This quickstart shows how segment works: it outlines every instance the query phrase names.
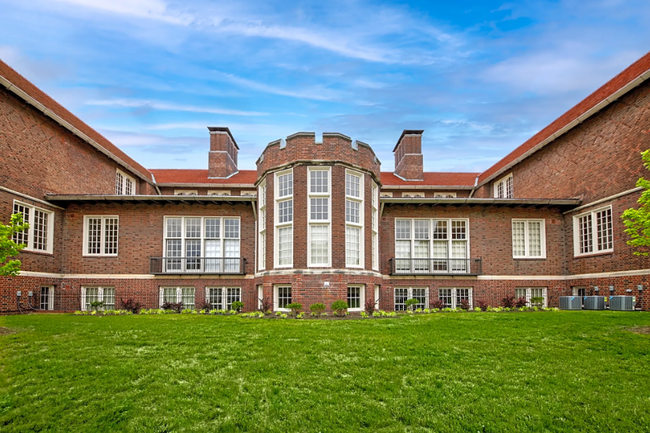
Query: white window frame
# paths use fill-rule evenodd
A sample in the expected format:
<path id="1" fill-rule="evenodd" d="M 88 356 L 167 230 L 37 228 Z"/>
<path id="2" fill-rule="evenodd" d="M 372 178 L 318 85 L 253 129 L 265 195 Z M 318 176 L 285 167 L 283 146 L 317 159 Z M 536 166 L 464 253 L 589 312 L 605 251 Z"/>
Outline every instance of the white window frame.
<path id="1" fill-rule="evenodd" d="M 494 183 L 494 198 L 514 198 L 514 183 L 513 174 L 509 173 L 508 175 L 502 177 Z"/>
<path id="2" fill-rule="evenodd" d="M 161 308 L 164 303 L 164 289 L 176 289 L 176 303 L 183 302 L 183 289 L 192 289 L 194 296 L 194 302 L 192 305 L 191 309 L 196 309 L 196 288 L 193 286 L 159 286 L 159 305 Z M 187 304 L 183 303 L 183 309 L 187 309 Z"/>
<path id="3" fill-rule="evenodd" d="M 210 286 L 205 288 L 206 303 L 211 303 L 211 309 L 228 310 L 232 310 L 232 303 L 235 302 L 241 302 L 242 296 L 242 288 L 237 286 Z M 211 301 L 211 295 L 212 291 L 216 291 L 221 289 L 221 301 L 217 303 L 221 304 L 221 308 L 216 308 Z M 232 290 L 237 292 L 232 302 L 229 302 L 229 291 Z"/>
<path id="4" fill-rule="evenodd" d="M 377 184 L 373 181 L 371 183 L 371 195 L 372 193 L 371 202 L 371 237 L 372 259 L 372 269 L 379 272 L 379 236 L 378 232 L 379 220 L 379 189 Z"/>
<path id="5" fill-rule="evenodd" d="M 347 185 L 347 176 L 350 175 L 355 176 L 359 178 L 359 196 L 357 197 L 347 194 L 347 186 L 346 184 L 345 199 L 345 203 L 349 202 L 354 202 L 359 204 L 359 223 L 351 222 L 347 222 L 347 214 L 345 219 L 346 235 L 345 244 L 346 242 L 345 251 L 346 268 L 364 268 L 364 248 L 365 244 L 364 239 L 364 204 L 365 182 L 365 177 L 363 173 L 352 170 L 346 169 L 345 173 L 346 177 L 345 181 Z M 347 236 L 347 228 L 359 229 L 359 248 L 358 252 L 359 256 L 359 264 L 352 264 L 348 263 L 347 248 L 348 241 Z M 345 208 L 343 212 L 347 212 Z"/>
<path id="6" fill-rule="evenodd" d="M 273 286 L 273 303 L 274 311 L 288 312 L 292 310 L 285 308 L 279 308 L 279 288 L 287 288 L 291 289 L 291 303 L 295 302 L 293 290 L 291 285 L 287 284 L 279 284 Z"/>
<path id="7" fill-rule="evenodd" d="M 24 251 L 38 252 L 42 253 L 53 254 L 54 228 L 54 212 L 49 210 L 26 203 L 14 200 L 13 205 L 13 214 L 17 213 L 17 207 L 20 207 L 29 209 L 28 216 L 26 219 L 23 211 L 23 222 L 29 224 L 29 229 L 24 232 L 14 234 L 13 238 L 16 242 L 26 244 Z M 37 248 L 35 245 L 35 232 L 37 225 L 35 221 L 36 215 L 36 211 L 47 215 L 47 223 L 45 227 L 45 236 L 46 248 L 44 249 Z M 27 235 L 27 242 L 23 241 Z"/>
<path id="8" fill-rule="evenodd" d="M 54 293 L 55 289 L 53 285 L 41 285 L 39 292 L 39 309 L 43 311 L 50 311 L 54 310 Z M 47 306 L 46 304 L 44 309 L 43 297 L 43 289 L 47 289 Z"/>
<path id="9" fill-rule="evenodd" d="M 112 308 L 108 309 L 114 310 L 116 305 L 117 299 L 117 292 L 114 286 L 104 286 L 100 287 L 96 286 L 81 286 L 81 311 L 89 311 L 90 306 L 86 307 L 87 301 L 87 289 L 98 289 L 98 293 L 97 300 L 104 302 L 104 290 L 108 289 L 113 291 L 113 301 Z M 106 305 L 101 308 L 103 310 L 107 310 Z"/>
<path id="10" fill-rule="evenodd" d="M 543 287 L 539 286 L 541 287 L 515 287 L 515 296 L 517 299 L 517 291 L 520 290 L 525 290 L 525 297 L 528 304 L 530 305 L 531 300 L 532 296 L 532 291 L 533 289 L 537 290 L 541 289 L 542 291 L 542 297 L 544 298 L 543 303 L 543 307 L 545 308 L 547 307 L 548 297 L 548 289 L 547 287 Z"/>
<path id="11" fill-rule="evenodd" d="M 83 257 L 117 257 L 119 253 L 119 231 L 120 227 L 118 215 L 84 215 L 83 228 Z M 101 219 L 100 247 L 101 253 L 90 253 L 88 244 L 89 240 L 89 219 Z M 106 221 L 112 219 L 117 219 L 117 230 L 116 247 L 115 245 L 116 253 L 105 254 L 106 246 Z"/>
<path id="12" fill-rule="evenodd" d="M 424 308 L 429 308 L 430 302 L 430 292 L 429 287 L 411 287 L 395 286 L 393 292 L 393 300 L 394 302 L 393 307 L 395 311 L 407 311 L 405 303 L 397 303 L 397 296 L 398 290 L 407 290 L 407 295 L 405 301 L 409 299 L 415 299 L 413 294 L 413 290 L 425 290 L 425 297 Z M 403 310 L 402 308 L 398 309 L 398 305 L 404 305 Z M 420 306 L 415 308 L 421 308 Z"/>
<path id="13" fill-rule="evenodd" d="M 586 256 L 604 253 L 609 253 L 614 251 L 614 213 L 611 205 L 609 205 L 573 216 L 573 233 L 574 257 Z M 608 235 L 611 236 L 611 248 L 603 249 L 598 249 L 597 213 L 609 210 L 611 215 L 611 231 Z M 579 220 L 584 217 L 589 217 L 591 224 L 591 241 L 592 250 L 584 253 L 580 252 L 581 247 L 580 242 L 580 231 Z"/>
<path id="14" fill-rule="evenodd" d="M 116 173 L 115 192 L 116 195 L 137 195 L 137 184 L 134 178 L 123 171 L 119 169 L 116 169 Z M 127 193 L 127 187 L 130 181 L 131 187 L 131 193 Z"/>
<path id="15" fill-rule="evenodd" d="M 229 190 L 208 190 L 207 193 L 208 196 L 216 195 L 219 196 L 231 196 L 231 191 Z M 254 195 L 254 194 L 255 193 L 251 194 Z"/>
<path id="16" fill-rule="evenodd" d="M 275 228 L 274 245 L 274 268 L 292 268 L 293 266 L 294 247 L 293 242 L 293 222 L 295 219 L 295 208 L 294 193 L 295 183 L 292 169 L 290 169 L 275 173 L 274 182 L 274 224 Z M 279 255 L 280 249 L 280 229 L 291 229 L 291 254 L 289 263 L 281 264 Z M 292 217 L 290 221 L 280 223 L 279 214 L 279 203 L 285 202 L 287 201 L 292 201 Z M 279 192 L 279 178 L 290 173 L 292 177 L 291 194 L 280 197 Z"/>
<path id="17" fill-rule="evenodd" d="M 266 195 L 267 187 L 266 178 L 258 185 L 258 258 L 257 262 L 258 270 L 266 270 L 266 258 L 267 232 L 266 228 L 267 220 L 267 212 Z"/>
<path id="18" fill-rule="evenodd" d="M 332 257 L 331 226 L 332 205 L 331 194 L 332 187 L 331 180 L 331 171 L 330 167 L 309 167 L 307 173 L 307 218 L 308 224 L 307 237 L 308 235 L 307 243 L 308 267 L 331 267 Z M 326 263 L 312 263 L 312 228 L 316 226 L 326 227 L 327 231 L 327 248 L 328 250 Z M 312 183 L 311 173 L 321 171 L 327 172 L 327 192 L 311 192 Z M 322 199 L 327 200 L 327 218 L 312 220 L 312 207 L 311 203 L 312 199 Z"/>
<path id="19" fill-rule="evenodd" d="M 511 234 L 513 258 L 518 259 L 518 258 L 527 259 L 546 259 L 546 242 L 545 223 L 545 219 L 525 219 L 513 218 L 511 224 Z M 532 223 L 540 223 L 540 246 L 541 254 L 538 256 L 532 256 L 530 252 L 530 233 L 529 224 Z M 515 252 L 514 232 L 515 234 L 515 223 L 524 223 L 524 249 L 525 251 L 523 255 L 517 255 Z"/>
<path id="20" fill-rule="evenodd" d="M 438 290 L 438 299 L 441 300 L 441 290 L 451 290 L 451 304 L 450 308 L 454 309 L 459 307 L 460 303 L 458 301 L 458 290 L 468 290 L 468 294 L 470 309 L 473 309 L 473 287 L 439 287 Z"/>
<path id="21" fill-rule="evenodd" d="M 364 311 L 365 307 L 365 285 L 361 284 L 347 284 L 348 293 L 350 288 L 359 289 L 359 295 L 360 303 L 358 308 L 348 308 L 348 311 L 353 312 L 357 312 Z M 348 307 L 350 307 L 349 302 L 349 297 L 350 296 L 346 295 L 346 300 L 348 303 Z"/>
<path id="22" fill-rule="evenodd" d="M 198 190 L 174 190 L 174 195 L 178 196 L 187 195 L 198 195 Z"/>
<path id="23" fill-rule="evenodd" d="M 434 192 L 433 198 L 457 198 L 457 193 L 455 192 Z"/>

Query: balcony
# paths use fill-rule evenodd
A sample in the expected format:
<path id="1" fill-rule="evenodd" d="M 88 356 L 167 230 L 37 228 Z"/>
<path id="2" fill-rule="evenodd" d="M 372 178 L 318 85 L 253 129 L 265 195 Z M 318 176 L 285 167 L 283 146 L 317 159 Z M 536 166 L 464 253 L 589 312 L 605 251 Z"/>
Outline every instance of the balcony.
<path id="1" fill-rule="evenodd" d="M 150 260 L 150 273 L 157 275 L 245 275 L 246 259 L 241 257 L 229 257 L 225 258 L 207 257 L 152 257 Z"/>
<path id="2" fill-rule="evenodd" d="M 482 259 L 437 258 L 392 258 L 390 261 L 390 269 L 391 275 L 420 275 L 443 276 L 477 276 L 482 274 Z"/>

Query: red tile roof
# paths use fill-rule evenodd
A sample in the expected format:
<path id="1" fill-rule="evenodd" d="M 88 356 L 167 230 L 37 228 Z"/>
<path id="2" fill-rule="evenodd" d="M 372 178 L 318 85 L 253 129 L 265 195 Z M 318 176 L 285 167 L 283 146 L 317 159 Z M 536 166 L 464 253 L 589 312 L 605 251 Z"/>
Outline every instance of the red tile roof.
<path id="1" fill-rule="evenodd" d="M 41 90 L 1 60 L 0 61 L 0 75 L 27 95 L 35 100 L 55 115 L 59 117 L 98 144 L 115 157 L 122 161 L 130 171 L 134 170 L 145 178 L 151 181 L 151 174 L 143 167 L 107 139 L 70 112 Z"/>
<path id="2" fill-rule="evenodd" d="M 613 95 L 642 74 L 650 70 L 650 52 L 649 52 L 597 90 L 514 150 L 494 165 L 481 174 L 479 180 L 479 185 L 487 180 L 494 174 L 519 158 L 568 125 L 573 121 Z"/>
<path id="3" fill-rule="evenodd" d="M 151 169 L 150 171 L 155 177 L 156 183 L 161 184 L 225 184 L 254 184 L 257 179 L 257 170 L 241 170 L 236 174 L 226 179 L 208 179 L 208 170 L 194 169 Z"/>
<path id="4" fill-rule="evenodd" d="M 430 186 L 454 186 L 473 187 L 475 183 L 476 177 L 481 173 L 465 173 L 443 172 L 425 172 L 423 181 L 406 181 L 400 178 L 391 172 L 381 172 L 381 182 L 385 187 L 406 185 L 411 186 L 417 186 L 421 185 Z"/>

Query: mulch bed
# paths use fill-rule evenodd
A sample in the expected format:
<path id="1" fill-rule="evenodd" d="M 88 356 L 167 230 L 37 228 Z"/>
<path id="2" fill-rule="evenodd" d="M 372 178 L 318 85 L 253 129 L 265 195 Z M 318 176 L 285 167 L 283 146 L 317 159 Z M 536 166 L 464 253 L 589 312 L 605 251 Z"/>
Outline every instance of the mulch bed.
<path id="1" fill-rule="evenodd" d="M 640 327 L 629 328 L 629 331 L 633 332 L 633 333 L 650 335 L 650 326 L 638 326 Z"/>

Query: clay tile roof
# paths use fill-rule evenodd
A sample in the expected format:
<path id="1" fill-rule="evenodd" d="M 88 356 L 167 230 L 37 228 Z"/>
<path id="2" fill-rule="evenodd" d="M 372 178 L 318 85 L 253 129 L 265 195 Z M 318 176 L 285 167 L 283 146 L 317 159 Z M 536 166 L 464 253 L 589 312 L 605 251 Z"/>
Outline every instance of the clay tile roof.
<path id="1" fill-rule="evenodd" d="M 423 175 L 424 179 L 421 181 L 406 181 L 400 178 L 391 172 L 381 172 L 381 182 L 384 187 L 408 185 L 416 186 L 420 185 L 433 186 L 453 186 L 474 187 L 476 178 L 481 173 L 464 173 L 442 172 L 425 172 Z"/>
<path id="2" fill-rule="evenodd" d="M 49 110 L 55 115 L 59 117 L 98 144 L 115 157 L 122 161 L 126 166 L 129 171 L 133 171 L 152 182 L 151 174 L 142 166 L 127 155 L 111 142 L 81 120 L 66 109 L 45 93 L 1 60 L 0 61 L 0 76 L 42 105 L 45 109 Z"/>
<path id="3" fill-rule="evenodd" d="M 232 184 L 254 184 L 257 179 L 257 170 L 241 170 L 236 174 L 226 179 L 208 179 L 208 169 L 151 169 L 150 171 L 155 177 L 156 183 L 161 184 L 219 184 L 223 185 Z"/>
<path id="4" fill-rule="evenodd" d="M 481 174 L 479 180 L 479 185 L 487 180 L 491 176 L 507 166 L 528 152 L 533 151 L 534 148 L 569 124 L 573 121 L 613 95 L 642 74 L 650 70 L 650 52 L 649 52 L 616 76 L 536 134 L 494 165 Z"/>

